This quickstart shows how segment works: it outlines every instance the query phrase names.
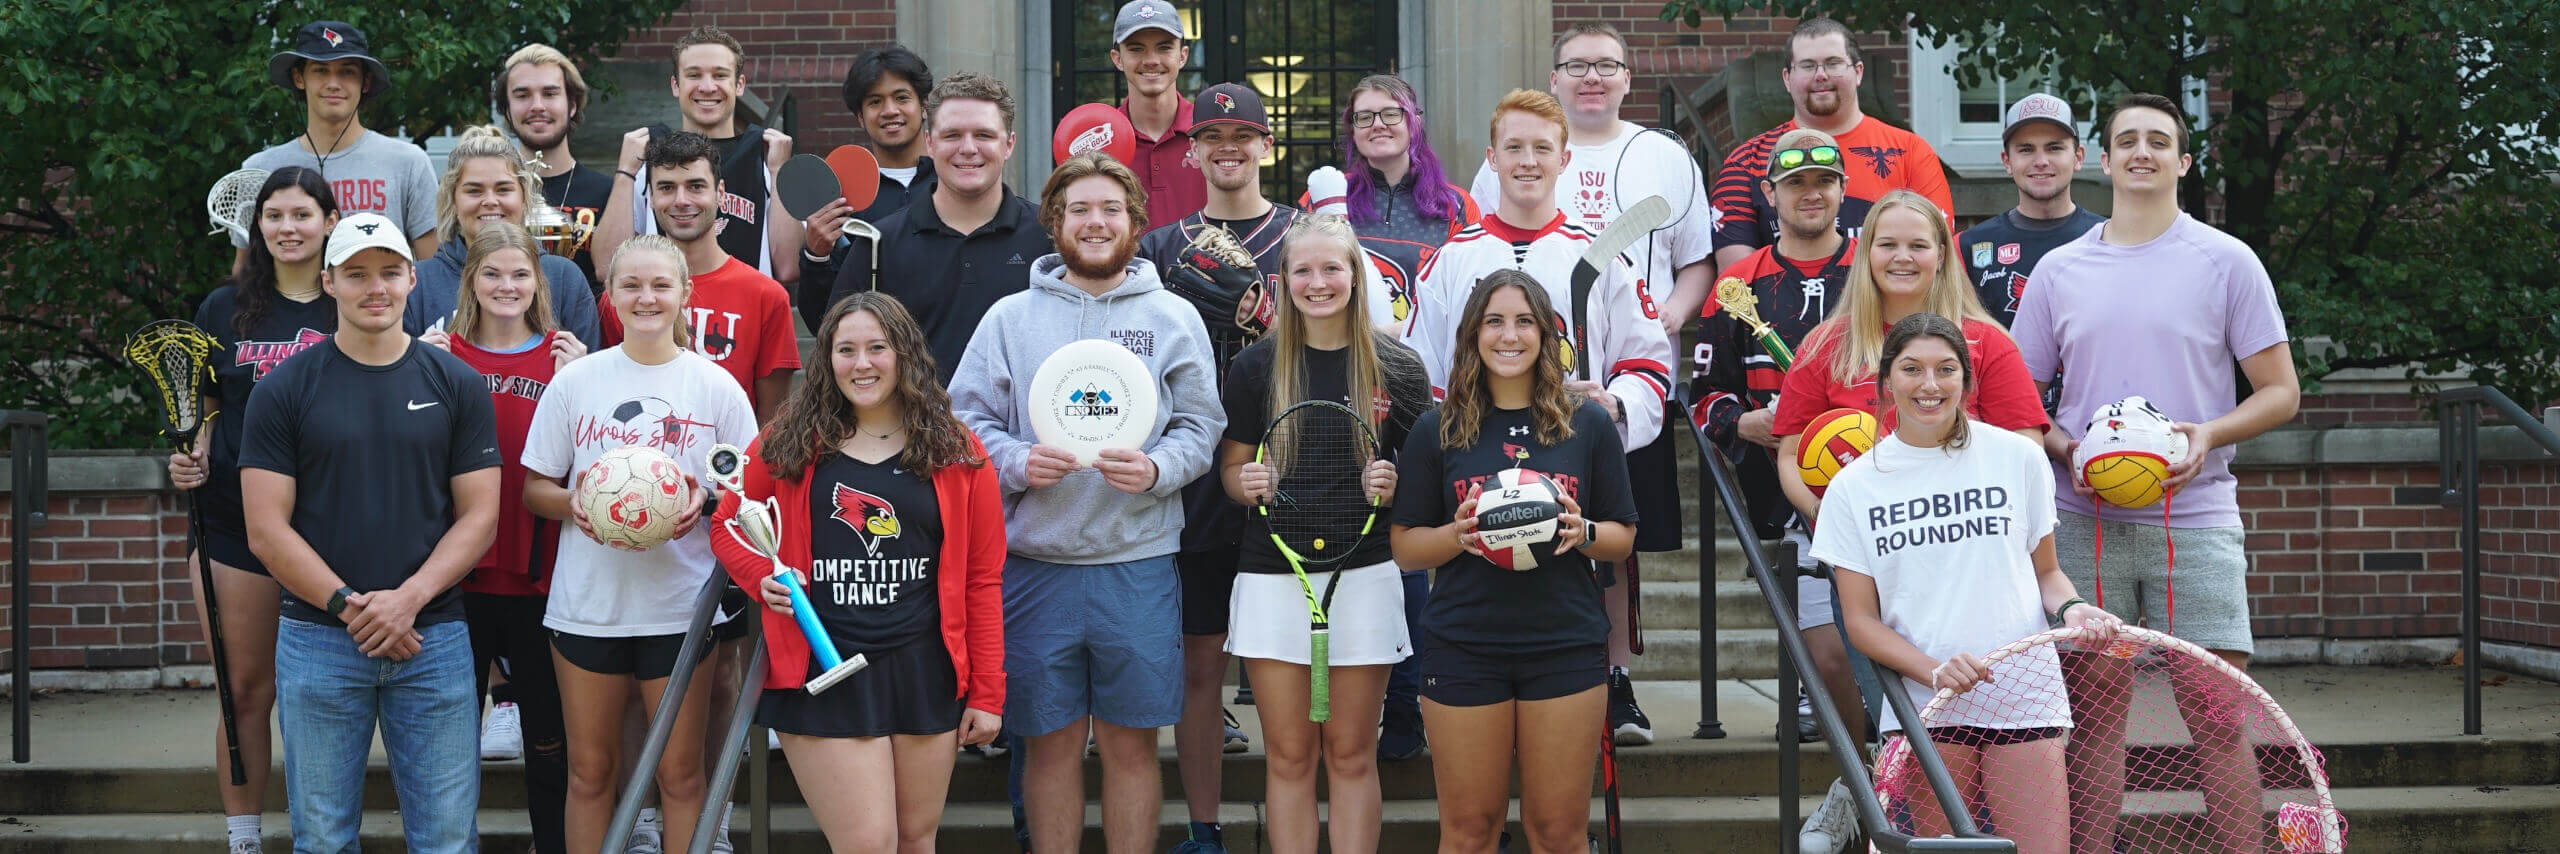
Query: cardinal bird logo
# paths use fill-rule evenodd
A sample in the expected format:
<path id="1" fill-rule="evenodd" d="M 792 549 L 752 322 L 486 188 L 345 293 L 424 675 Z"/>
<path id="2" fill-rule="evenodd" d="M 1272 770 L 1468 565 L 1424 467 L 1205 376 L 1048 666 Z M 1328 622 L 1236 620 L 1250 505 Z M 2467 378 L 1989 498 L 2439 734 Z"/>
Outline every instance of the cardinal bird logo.
<path id="1" fill-rule="evenodd" d="M 332 29 L 324 28 L 321 31 L 322 38 L 334 47 L 342 45 L 344 37 Z"/>
<path id="2" fill-rule="evenodd" d="M 1215 93 L 1213 97 L 1214 102 L 1219 106 L 1222 112 L 1231 113 L 1235 110 L 1235 104 L 1233 98 L 1229 95 L 1225 93 Z"/>
<path id="3" fill-rule="evenodd" d="M 834 488 L 832 496 L 835 511 L 832 518 L 845 524 L 855 532 L 869 555 L 877 557 L 881 541 L 898 537 L 901 527 L 894 506 L 880 497 L 839 483 Z"/>
<path id="4" fill-rule="evenodd" d="M 1502 446 L 1503 455 L 1521 464 L 1525 464 L 1529 458 L 1530 452 L 1525 446 L 1504 442 Z"/>

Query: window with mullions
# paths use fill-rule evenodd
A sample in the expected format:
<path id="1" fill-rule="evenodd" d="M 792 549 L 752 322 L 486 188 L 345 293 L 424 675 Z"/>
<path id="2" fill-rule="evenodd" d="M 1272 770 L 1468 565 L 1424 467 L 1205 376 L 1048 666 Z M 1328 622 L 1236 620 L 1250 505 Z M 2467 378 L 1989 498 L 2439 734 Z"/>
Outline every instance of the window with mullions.
<path id="1" fill-rule="evenodd" d="M 1340 164 L 1338 115 L 1353 86 L 1368 74 L 1393 71 L 1397 67 L 1396 3 L 1355 0 L 1174 0 L 1190 39 L 1190 55 L 1178 89 L 1187 97 L 1213 82 L 1245 82 L 1261 94 L 1272 123 L 1274 151 L 1262 164 L 1265 194 L 1272 199 L 1292 203 L 1303 190 L 1305 176 L 1317 167 Z M 1110 26 L 1120 3 L 1103 0 L 1058 0 L 1054 4 L 1054 57 L 1059 57 L 1051 123 L 1076 106 L 1092 102 L 1116 104 L 1125 97 L 1125 83 L 1110 61 Z"/>

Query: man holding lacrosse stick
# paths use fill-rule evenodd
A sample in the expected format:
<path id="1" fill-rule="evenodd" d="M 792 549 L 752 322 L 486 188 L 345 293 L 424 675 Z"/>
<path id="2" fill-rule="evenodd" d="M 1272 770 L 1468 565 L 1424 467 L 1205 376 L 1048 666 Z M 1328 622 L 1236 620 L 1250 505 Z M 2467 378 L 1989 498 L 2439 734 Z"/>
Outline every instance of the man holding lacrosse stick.
<path id="1" fill-rule="evenodd" d="M 416 343 L 400 325 L 412 274 L 409 242 L 395 223 L 376 213 L 342 217 L 328 237 L 322 283 L 337 306 L 338 333 L 277 366 L 252 392 L 241 453 L 242 496 L 251 548 L 286 591 L 276 645 L 276 680 L 292 835 L 301 851 L 353 850 L 362 818 L 366 759 L 379 723 L 409 851 L 460 852 L 477 848 L 479 709 L 458 583 L 493 541 L 499 507 L 500 463 L 493 408 L 480 374 L 450 352 Z"/>
<path id="2" fill-rule="evenodd" d="M 2064 379 L 2046 449 L 2056 466 L 2058 518 L 2054 540 L 2063 568 L 2098 606 L 2213 651 L 2234 667 L 2244 668 L 2254 647 L 2247 605 L 2245 536 L 2230 468 L 2234 445 L 2288 422 L 2298 409 L 2300 392 L 2284 320 L 2270 277 L 2249 246 L 2178 209 L 2178 183 L 2192 165 L 2187 119 L 2175 100 L 2139 92 L 2120 98 L 2103 128 L 2101 164 L 2112 183 L 2112 218 L 2045 256 L 2029 279 L 2013 331 L 2031 377 Z M 2150 399 L 2187 441 L 2186 455 L 2168 466 L 2157 524 L 2140 511 L 2118 510 L 2111 519 L 2071 462 L 2092 415 L 2128 390 Z M 2109 671 L 2131 665 L 2102 655 L 2073 653 L 2063 660 L 2081 736 L 2071 741 L 2071 765 L 2089 769 L 2091 785 L 2073 787 L 2074 849 L 2107 851 L 2124 786 L 2126 680 Z M 2215 782 L 2204 793 L 2209 824 L 2224 850 L 2254 849 L 2260 836 L 2258 795 L 2246 740 L 2201 692 L 2181 690 L 2178 703 Z M 2239 398 L 2234 366 L 2254 390 Z"/>
<path id="3" fill-rule="evenodd" d="M 1301 212 L 1263 196 L 1260 164 L 1274 145 L 1260 94 L 1245 84 L 1223 83 L 1203 88 L 1190 109 L 1189 143 L 1206 191 L 1205 206 L 1184 216 L 1155 215 L 1153 221 L 1165 224 L 1146 233 L 1140 242 L 1140 256 L 1155 263 L 1170 290 L 1192 302 L 1209 330 L 1220 382 L 1238 352 L 1269 328 L 1279 281 L 1281 240 Z M 1242 751 L 1247 746 L 1242 730 L 1229 726 L 1217 696 L 1225 680 L 1229 603 L 1240 553 L 1244 510 L 1227 497 L 1216 473 L 1211 470 L 1185 489 L 1186 524 L 1182 554 L 1185 709 L 1174 735 L 1194 847 L 1177 851 L 1223 852 L 1216 814 L 1221 791 L 1220 750 Z"/>
<path id="4" fill-rule="evenodd" d="M 869 253 L 849 251 L 824 300 L 806 299 L 813 289 L 803 288 L 802 316 L 823 318 L 833 305 L 850 294 L 877 289 L 897 297 L 923 329 L 941 381 L 949 383 L 980 321 L 997 300 L 1029 288 L 1031 262 L 1054 250 L 1034 203 L 1010 192 L 1002 182 L 1014 145 L 1015 102 L 1001 80 L 975 72 L 962 72 L 937 83 L 925 101 L 923 136 L 932 158 L 921 162 L 945 164 L 926 194 L 879 220 L 878 271 Z"/>
<path id="5" fill-rule="evenodd" d="M 293 165 L 317 169 L 329 185 L 341 213 L 376 212 L 395 222 L 414 258 L 431 257 L 437 246 L 435 206 L 436 179 L 426 152 L 414 145 L 364 128 L 359 111 L 365 98 L 389 87 L 387 67 L 369 54 L 366 34 L 343 21 L 316 21 L 296 30 L 291 47 L 270 57 L 267 77 L 278 87 L 298 93 L 304 102 L 305 130 L 295 138 L 260 151 L 243 161 L 240 168 L 272 171 Z M 231 270 L 237 275 L 248 260 L 246 231 L 234 230 L 235 258 Z"/>

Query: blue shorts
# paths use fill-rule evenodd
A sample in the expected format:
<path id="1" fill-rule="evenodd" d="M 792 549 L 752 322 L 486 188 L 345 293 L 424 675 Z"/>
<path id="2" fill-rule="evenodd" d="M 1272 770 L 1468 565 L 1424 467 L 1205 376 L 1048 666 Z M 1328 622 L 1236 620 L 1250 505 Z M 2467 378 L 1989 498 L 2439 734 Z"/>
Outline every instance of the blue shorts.
<path id="1" fill-rule="evenodd" d="M 1173 554 L 1123 563 L 1091 565 L 1054 564 L 1018 556 L 1007 557 L 1003 582 L 1007 691 L 1006 728 L 1027 738 L 1052 733 L 1089 715 L 1128 729 L 1169 726 L 1180 720 L 1182 700 L 1181 590 Z"/>

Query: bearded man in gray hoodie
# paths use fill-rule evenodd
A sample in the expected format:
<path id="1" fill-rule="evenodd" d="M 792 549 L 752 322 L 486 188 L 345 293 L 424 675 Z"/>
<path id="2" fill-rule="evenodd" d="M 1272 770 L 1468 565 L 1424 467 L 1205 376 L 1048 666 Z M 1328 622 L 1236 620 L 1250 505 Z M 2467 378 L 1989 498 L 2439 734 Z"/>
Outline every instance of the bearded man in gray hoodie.
<path id="1" fill-rule="evenodd" d="M 1135 256 L 1146 196 L 1135 173 L 1098 151 L 1068 159 L 1052 173 L 1043 191 L 1040 218 L 1058 251 L 1033 263 L 1028 290 L 999 299 L 978 325 L 951 383 L 953 409 L 985 445 L 1007 493 L 1008 558 L 1004 578 L 1008 729 L 1025 739 L 1023 798 L 1034 852 L 1074 852 L 1082 835 L 1083 793 L 1081 762 L 1089 731 L 1103 759 L 1103 826 L 1109 851 L 1152 851 L 1162 804 L 1156 730 L 1180 719 L 1182 690 L 1179 584 L 1175 561 L 1184 519 L 1180 489 L 1207 470 L 1224 423 L 1206 328 L 1191 303 L 1164 289 L 1153 264 Z M 1027 387 L 1044 360 L 1070 341 L 1108 339 L 1134 352 L 1156 380 L 1162 404 L 1142 448 L 1106 450 L 1086 469 L 1068 451 L 1036 442 L 1030 423 L 1033 409 L 1056 402 L 1031 400 Z"/>

